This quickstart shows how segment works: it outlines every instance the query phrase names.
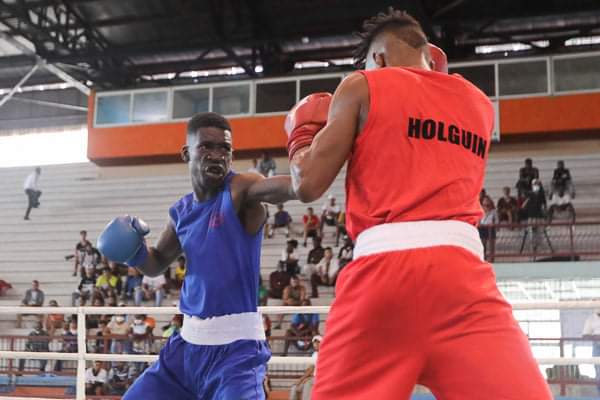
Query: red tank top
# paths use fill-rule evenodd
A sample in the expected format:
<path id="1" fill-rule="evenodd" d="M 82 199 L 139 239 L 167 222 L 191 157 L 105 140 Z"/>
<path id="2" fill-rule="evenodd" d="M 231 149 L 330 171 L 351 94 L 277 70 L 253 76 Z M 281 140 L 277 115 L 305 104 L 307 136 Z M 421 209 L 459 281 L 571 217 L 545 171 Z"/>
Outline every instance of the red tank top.
<path id="1" fill-rule="evenodd" d="M 483 214 L 478 199 L 483 185 L 486 163 L 494 120 L 492 103 L 479 89 L 458 75 L 451 75 L 411 68 L 384 68 L 370 71 L 361 71 L 368 81 L 370 104 L 367 120 L 362 131 L 355 141 L 348 164 L 346 182 L 347 204 L 346 227 L 351 237 L 355 239 L 365 229 L 385 223 L 430 220 L 457 220 L 477 225 Z"/>

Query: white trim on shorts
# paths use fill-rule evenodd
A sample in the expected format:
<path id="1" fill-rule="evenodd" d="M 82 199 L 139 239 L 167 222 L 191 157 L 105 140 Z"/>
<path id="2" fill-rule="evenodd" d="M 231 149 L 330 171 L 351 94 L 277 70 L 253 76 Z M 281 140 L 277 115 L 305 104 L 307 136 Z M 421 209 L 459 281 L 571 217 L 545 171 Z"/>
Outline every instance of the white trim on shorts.
<path id="1" fill-rule="evenodd" d="M 355 259 L 366 256 L 385 252 L 442 246 L 455 246 L 463 248 L 470 252 L 482 260 L 484 259 L 484 249 L 477 228 L 467 223 L 459 221 L 418 221 L 414 222 L 406 222 L 377 225 L 364 231 L 358 236 L 354 250 L 353 257 Z"/>
<path id="2" fill-rule="evenodd" d="M 262 317 L 259 312 L 249 312 L 245 313 L 233 314 L 203 319 L 194 316 L 184 315 L 184 319 L 183 326 L 181 330 L 181 336 L 186 342 L 197 345 L 223 345 L 231 343 L 238 340 L 266 340 L 263 324 Z"/>

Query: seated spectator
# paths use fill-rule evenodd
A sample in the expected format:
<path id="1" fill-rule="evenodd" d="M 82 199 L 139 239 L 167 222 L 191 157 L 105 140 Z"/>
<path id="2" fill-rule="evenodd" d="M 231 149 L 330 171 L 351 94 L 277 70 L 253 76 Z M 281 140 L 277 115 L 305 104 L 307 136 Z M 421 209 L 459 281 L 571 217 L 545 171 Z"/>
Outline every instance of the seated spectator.
<path id="1" fill-rule="evenodd" d="M 276 175 L 276 164 L 275 160 L 271 158 L 270 154 L 266 151 L 264 151 L 263 156 L 258 165 L 258 169 L 261 174 L 266 177 L 270 177 Z"/>
<path id="2" fill-rule="evenodd" d="M 313 248 L 309 251 L 306 264 L 302 271 L 303 275 L 310 276 L 315 272 L 317 264 L 321 261 L 324 256 L 325 249 L 321 245 L 322 242 L 321 237 L 316 236 L 312 238 Z"/>
<path id="3" fill-rule="evenodd" d="M 497 203 L 497 214 L 499 222 L 506 222 L 512 224 L 517 222 L 517 216 L 518 206 L 517 199 L 510 195 L 510 187 L 503 187 L 503 197 L 500 198 Z"/>
<path id="4" fill-rule="evenodd" d="M 527 158 L 525 161 L 525 166 L 520 169 L 519 174 L 519 178 L 517 182 L 516 187 L 518 191 L 518 195 L 521 196 L 528 192 L 532 190 L 532 181 L 535 179 L 539 179 L 539 170 L 535 167 L 534 167 L 531 159 Z"/>
<path id="5" fill-rule="evenodd" d="M 263 283 L 262 277 L 259 273 L 259 278 L 258 299 L 258 305 L 261 306 L 265 306 L 267 305 L 268 295 L 268 291 L 266 287 L 265 287 Z"/>
<path id="6" fill-rule="evenodd" d="M 92 395 L 101 396 L 106 395 L 106 386 L 108 382 L 108 374 L 101 361 L 95 361 L 93 367 L 86 370 L 85 375 L 85 379 L 86 395 Z"/>
<path id="7" fill-rule="evenodd" d="M 163 338 L 167 338 L 173 335 L 174 334 L 179 333 L 183 324 L 183 315 L 181 314 L 176 314 L 172 319 L 170 323 L 170 324 L 163 328 L 162 336 Z"/>
<path id="8" fill-rule="evenodd" d="M 289 239 L 292 219 L 290 215 L 284 208 L 283 204 L 277 204 L 277 211 L 274 215 L 273 219 L 273 223 L 270 227 L 268 237 L 272 238 L 277 228 L 285 228 L 285 234 Z"/>
<path id="9" fill-rule="evenodd" d="M 290 328 L 286 331 L 283 355 L 287 355 L 291 343 L 293 343 L 298 350 L 305 351 L 309 350 L 311 346 L 311 340 L 312 336 L 317 335 L 319 328 L 319 315 L 312 313 L 310 314 L 294 314 L 291 321 Z M 311 306 L 310 300 L 306 299 L 300 304 L 303 306 Z"/>
<path id="10" fill-rule="evenodd" d="M 77 353 L 78 349 L 78 343 L 77 338 L 78 334 L 77 321 L 72 319 L 69 323 L 68 328 L 64 332 L 62 336 L 62 353 Z M 57 360 L 55 366 L 55 371 L 59 372 L 62 371 L 63 360 Z"/>
<path id="11" fill-rule="evenodd" d="M 543 187 L 541 183 L 537 178 L 532 181 L 531 191 L 527 192 L 525 198 L 522 208 L 525 212 L 526 218 L 530 220 L 536 220 L 545 218 L 547 204 L 546 199 L 545 193 Z"/>
<path id="12" fill-rule="evenodd" d="M 4 296 L 7 294 L 8 290 L 12 289 L 12 285 L 9 283 L 5 281 L 0 279 L 0 296 Z"/>
<path id="13" fill-rule="evenodd" d="M 312 387 L 314 383 L 314 379 L 319 348 L 322 337 L 319 335 L 315 335 L 312 340 L 312 345 L 314 350 L 311 356 L 312 365 L 307 368 L 304 373 L 292 386 L 290 390 L 290 400 L 311 400 Z"/>
<path id="14" fill-rule="evenodd" d="M 46 329 L 50 336 L 54 336 L 55 331 L 64 327 L 64 314 L 48 314 L 46 318 Z M 51 307 L 58 307 L 58 304 L 56 300 L 50 300 L 49 305 Z"/>
<path id="15" fill-rule="evenodd" d="M 294 239 L 289 239 L 286 244 L 286 248 L 282 252 L 280 263 L 284 265 L 285 270 L 291 275 L 295 275 L 299 272 L 298 253 L 297 254 L 298 241 Z"/>
<path id="16" fill-rule="evenodd" d="M 548 219 L 550 223 L 553 221 L 554 216 L 556 212 L 565 212 L 569 213 L 569 219 L 573 221 L 575 220 L 575 210 L 571 202 L 571 198 L 568 192 L 563 188 L 559 188 L 556 192 L 552 194 L 550 200 L 550 204 L 548 214 Z"/>
<path id="17" fill-rule="evenodd" d="M 307 238 L 310 237 L 314 238 L 320 236 L 320 222 L 318 216 L 315 215 L 312 207 L 307 207 L 307 213 L 303 217 L 303 244 L 305 248 L 307 245 Z"/>
<path id="18" fill-rule="evenodd" d="M 338 204 L 336 204 L 336 199 L 333 195 L 329 195 L 328 200 L 322 207 L 321 219 L 320 228 L 320 236 L 323 237 L 323 230 L 325 225 L 335 227 L 337 233 L 338 219 L 341 210 Z"/>
<path id="19" fill-rule="evenodd" d="M 495 225 L 499 223 L 497 215 L 492 199 L 485 198 L 482 205 L 484 213 L 479 225 L 479 234 L 484 247 L 484 253 L 486 260 L 493 262 L 495 250 L 496 230 Z"/>
<path id="20" fill-rule="evenodd" d="M 109 339 L 105 339 L 105 336 L 108 335 L 108 327 L 107 329 L 108 322 L 103 319 L 99 319 L 97 322 L 96 338 L 97 338 L 94 344 L 94 352 L 99 353 L 107 353 L 109 349 Z M 89 325 L 89 318 L 88 320 L 88 327 Z"/>
<path id="21" fill-rule="evenodd" d="M 128 267 L 126 280 L 125 283 L 124 288 L 122 291 L 121 299 L 124 300 L 131 299 L 135 299 L 135 295 L 136 291 L 141 291 L 143 277 L 135 267 Z"/>
<path id="22" fill-rule="evenodd" d="M 96 287 L 103 295 L 106 298 L 119 292 L 120 283 L 121 283 L 120 279 L 112 274 L 111 268 L 103 268 L 102 275 L 97 278 L 96 283 Z"/>
<path id="23" fill-rule="evenodd" d="M 84 275 L 81 279 L 76 292 L 72 292 L 72 306 L 84 306 L 88 300 L 91 300 L 96 286 L 96 280 L 91 270 L 85 270 Z"/>
<path id="24" fill-rule="evenodd" d="M 269 276 L 269 288 L 268 297 L 275 299 L 282 299 L 284 289 L 290 284 L 291 275 L 287 272 L 284 264 L 278 263 L 277 270 L 272 272 Z"/>
<path id="25" fill-rule="evenodd" d="M 125 354 L 129 352 L 128 345 L 128 341 L 126 337 L 129 332 L 129 326 L 124 315 L 117 315 L 108 323 L 107 328 L 104 334 L 107 335 L 117 335 L 121 337 L 117 338 L 113 338 L 111 342 L 110 351 L 113 354 Z"/>
<path id="26" fill-rule="evenodd" d="M 260 172 L 258 168 L 258 160 L 253 158 L 251 166 L 248 170 L 248 172 L 260 174 Z"/>
<path id="27" fill-rule="evenodd" d="M 87 231 L 81 229 L 80 234 L 80 239 L 77 243 L 75 247 L 74 258 L 75 262 L 74 263 L 74 270 L 72 276 L 76 276 L 79 269 L 81 265 L 81 261 L 85 254 L 88 247 L 93 247 L 91 242 L 87 240 Z"/>
<path id="28" fill-rule="evenodd" d="M 551 185 L 551 195 L 561 190 L 562 188 L 563 192 L 568 192 L 571 198 L 575 198 L 575 193 L 570 172 L 565 166 L 564 161 L 561 160 L 557 162 L 557 168 L 554 170 Z"/>
<path id="29" fill-rule="evenodd" d="M 299 278 L 294 274 L 290 279 L 290 284 L 284 288 L 282 299 L 284 306 L 300 306 L 305 299 L 306 301 L 306 288 L 300 282 Z M 274 329 L 280 329 L 283 320 L 284 314 L 280 314 L 279 319 L 277 325 Z"/>
<path id="30" fill-rule="evenodd" d="M 130 369 L 129 363 L 121 361 L 119 361 L 109 370 L 108 375 L 108 382 L 109 394 L 114 395 L 123 395 L 127 390 L 133 381 L 133 375 Z"/>
<path id="31" fill-rule="evenodd" d="M 142 285 L 141 290 L 138 290 L 135 294 L 135 305 L 140 306 L 142 301 L 154 300 L 156 308 L 162 304 L 163 297 L 164 299 L 166 280 L 164 275 L 159 275 L 155 277 L 144 276 L 142 280 Z"/>
<path id="32" fill-rule="evenodd" d="M 347 232 L 345 224 L 346 222 L 346 213 L 343 211 L 341 211 L 338 216 L 338 221 L 336 233 L 336 242 L 335 247 L 339 247 L 339 241 L 340 237 L 347 235 Z"/>
<path id="33" fill-rule="evenodd" d="M 354 245 L 352 239 L 348 235 L 344 235 L 344 246 L 341 247 L 338 253 L 338 263 L 339 267 L 336 276 L 341 271 L 344 266 L 353 260 L 353 255 Z"/>
<path id="34" fill-rule="evenodd" d="M 39 281 L 33 279 L 32 284 L 32 288 L 27 290 L 23 299 L 20 306 L 27 307 L 39 307 L 43 306 L 44 302 L 44 293 L 39 287 Z M 16 324 L 17 328 L 21 328 L 22 322 L 22 317 L 28 315 L 33 315 L 31 314 L 17 314 L 17 319 Z M 37 314 L 38 321 L 41 323 L 43 319 L 43 314 Z"/>
<path id="35" fill-rule="evenodd" d="M 49 334 L 44 330 L 41 322 L 36 322 L 34 329 L 29 333 L 27 341 L 25 345 L 25 351 L 34 352 L 49 352 Z M 47 360 L 39 360 L 39 372 L 45 372 Z M 25 364 L 26 360 L 22 358 L 19 360 L 18 367 L 19 371 L 23 371 Z"/>
<path id="36" fill-rule="evenodd" d="M 173 282 L 176 289 L 181 289 L 183 285 L 184 280 L 186 271 L 186 261 L 185 256 L 181 255 L 177 258 L 177 265 L 174 271 L 174 278 Z"/>
<path id="37" fill-rule="evenodd" d="M 318 285 L 329 286 L 333 286 L 333 279 L 338 269 L 337 260 L 333 256 L 333 251 L 331 247 L 324 248 L 324 258 L 317 264 L 316 271 L 311 276 L 311 297 L 315 298 L 319 297 L 318 292 Z"/>

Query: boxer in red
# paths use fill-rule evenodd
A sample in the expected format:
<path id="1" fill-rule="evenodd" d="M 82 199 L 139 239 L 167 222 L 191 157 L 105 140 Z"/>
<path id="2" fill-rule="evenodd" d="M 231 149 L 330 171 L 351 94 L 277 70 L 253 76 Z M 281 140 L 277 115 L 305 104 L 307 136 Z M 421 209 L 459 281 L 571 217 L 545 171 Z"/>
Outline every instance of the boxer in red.
<path id="1" fill-rule="evenodd" d="M 356 241 L 354 259 L 340 274 L 324 340 L 319 355 L 313 400 L 357 399 L 390 400 L 408 399 L 416 383 L 426 385 L 438 400 L 548 400 L 553 398 L 509 305 L 497 289 L 493 268 L 483 260 L 483 250 L 476 226 L 482 215 L 478 197 L 483 183 L 494 120 L 492 104 L 480 90 L 458 75 L 448 75 L 444 52 L 429 45 L 419 23 L 406 13 L 392 10 L 366 21 L 356 57 L 367 68 L 344 79 L 333 96 L 321 92 L 301 100 L 285 119 L 293 183 L 301 201 L 312 202 L 325 193 L 346 161 L 347 230 Z"/>

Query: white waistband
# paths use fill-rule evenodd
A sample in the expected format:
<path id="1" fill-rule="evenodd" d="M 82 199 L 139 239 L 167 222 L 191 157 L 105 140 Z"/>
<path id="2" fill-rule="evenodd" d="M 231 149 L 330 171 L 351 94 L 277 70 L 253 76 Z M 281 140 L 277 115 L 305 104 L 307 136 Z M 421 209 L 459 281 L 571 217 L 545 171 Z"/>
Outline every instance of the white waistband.
<path id="1" fill-rule="evenodd" d="M 364 256 L 391 251 L 397 251 L 446 245 L 462 247 L 483 260 L 484 256 L 483 246 L 477 229 L 472 225 L 458 221 L 419 221 L 415 222 L 392 223 L 375 226 L 364 231 L 358 236 L 354 250 L 354 259 Z"/>
<path id="2" fill-rule="evenodd" d="M 184 315 L 184 319 L 183 326 L 181 330 L 181 336 L 187 342 L 198 345 L 222 345 L 231 343 L 237 340 L 266 340 L 263 326 L 262 317 L 259 312 L 250 312 L 246 313 L 233 314 L 203 319 L 194 316 Z"/>

